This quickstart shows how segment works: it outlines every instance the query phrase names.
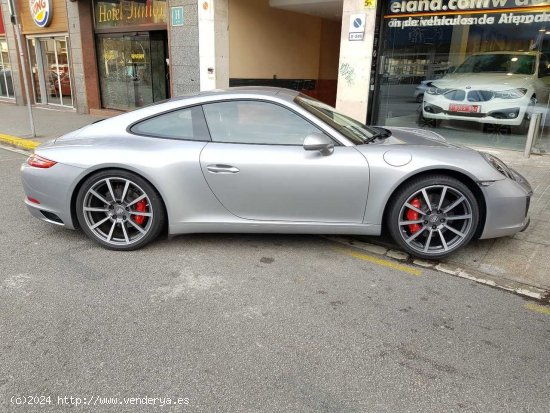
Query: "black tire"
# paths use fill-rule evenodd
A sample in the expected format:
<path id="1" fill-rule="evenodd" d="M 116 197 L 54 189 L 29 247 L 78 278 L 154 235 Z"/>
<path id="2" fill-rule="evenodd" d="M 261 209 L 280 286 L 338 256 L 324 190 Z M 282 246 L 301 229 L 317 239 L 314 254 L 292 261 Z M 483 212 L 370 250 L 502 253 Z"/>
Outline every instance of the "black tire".
<path id="1" fill-rule="evenodd" d="M 422 108 L 420 108 L 418 112 L 417 121 L 417 125 L 422 128 L 429 128 L 427 129 L 438 128 L 441 124 L 441 119 L 435 119 L 427 118 L 423 115 Z"/>
<path id="2" fill-rule="evenodd" d="M 78 221 L 81 228 L 88 237 L 107 249 L 126 251 L 135 250 L 143 247 L 158 237 L 165 225 L 166 215 L 163 201 L 154 187 L 144 179 L 137 175 L 128 171 L 112 169 L 99 172 L 87 178 L 81 186 L 77 195 L 75 207 Z M 138 205 L 144 210 L 136 209 Z"/>
<path id="3" fill-rule="evenodd" d="M 449 175 L 426 175 L 413 179 L 397 190 L 391 199 L 386 220 L 386 226 L 393 239 L 400 247 L 413 256 L 426 259 L 438 259 L 443 258 L 453 253 L 468 243 L 476 233 L 479 220 L 479 206 L 476 198 L 470 189 L 460 181 Z M 421 204 L 418 209 L 423 215 L 404 205 L 407 203 L 412 206 Z M 429 206 L 422 191 L 424 189 L 430 202 Z M 454 206 L 453 205 L 461 200 L 461 196 L 465 199 Z M 411 213 L 414 219 L 408 219 Z M 415 222 L 415 224 L 403 224 L 408 223 Z"/>
<path id="4" fill-rule="evenodd" d="M 520 125 L 514 126 L 511 127 L 511 133 L 519 135 L 526 135 L 528 131 L 529 127 L 530 120 L 527 114 L 525 114 L 523 119 Z"/>
<path id="5" fill-rule="evenodd" d="M 535 107 L 537 104 L 537 99 L 535 95 L 530 98 L 530 102 L 525 113 L 520 125 L 511 127 L 511 132 L 519 135 L 527 135 L 529 128 L 531 116 Z"/>

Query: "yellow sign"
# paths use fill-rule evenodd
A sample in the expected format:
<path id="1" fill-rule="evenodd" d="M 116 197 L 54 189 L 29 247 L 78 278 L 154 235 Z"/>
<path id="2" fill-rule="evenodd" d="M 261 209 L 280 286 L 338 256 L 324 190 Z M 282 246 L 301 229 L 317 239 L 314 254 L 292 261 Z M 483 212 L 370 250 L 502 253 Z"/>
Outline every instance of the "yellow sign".
<path id="1" fill-rule="evenodd" d="M 162 0 L 155 0 L 147 3 L 130 0 L 120 0 L 111 2 L 105 1 L 96 1 L 95 14 L 96 28 L 140 24 L 157 24 L 166 22 L 166 1 Z"/>
<path id="2" fill-rule="evenodd" d="M 364 0 L 364 8 L 367 9 L 375 9 L 376 7 L 376 0 Z"/>

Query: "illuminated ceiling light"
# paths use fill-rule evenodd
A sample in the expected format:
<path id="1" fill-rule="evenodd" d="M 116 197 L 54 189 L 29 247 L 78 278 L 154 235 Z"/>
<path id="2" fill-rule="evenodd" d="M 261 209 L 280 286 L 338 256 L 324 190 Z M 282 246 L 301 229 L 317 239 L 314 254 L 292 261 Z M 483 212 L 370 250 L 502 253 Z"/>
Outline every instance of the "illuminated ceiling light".
<path id="1" fill-rule="evenodd" d="M 546 29 L 542 28 L 543 29 L 539 29 L 539 32 L 546 32 Z"/>
<path id="2" fill-rule="evenodd" d="M 518 61 L 518 58 L 517 57 L 513 57 L 512 59 L 511 57 L 511 61 L 514 62 Z"/>

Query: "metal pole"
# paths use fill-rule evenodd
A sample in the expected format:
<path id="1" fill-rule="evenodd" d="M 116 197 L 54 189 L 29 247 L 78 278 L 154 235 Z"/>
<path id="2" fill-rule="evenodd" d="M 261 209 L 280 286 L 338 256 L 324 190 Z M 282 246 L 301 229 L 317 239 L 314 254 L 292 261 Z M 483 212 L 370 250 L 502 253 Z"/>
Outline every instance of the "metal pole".
<path id="1" fill-rule="evenodd" d="M 28 86 L 27 68 L 25 62 L 23 45 L 23 41 L 19 21 L 16 2 L 12 0 L 9 0 L 9 4 L 12 22 L 14 26 L 16 34 L 16 40 L 18 48 L 20 59 L 20 66 L 22 71 L 25 94 L 27 105 L 30 126 L 31 132 L 31 137 L 35 137 L 36 133 L 31 103 L 29 85 Z"/>
<path id="2" fill-rule="evenodd" d="M 537 134 L 538 129 L 540 125 L 541 115 L 540 113 L 534 113 L 531 117 L 529 125 L 524 153 L 524 158 L 529 158 L 530 156 L 534 141 Z"/>

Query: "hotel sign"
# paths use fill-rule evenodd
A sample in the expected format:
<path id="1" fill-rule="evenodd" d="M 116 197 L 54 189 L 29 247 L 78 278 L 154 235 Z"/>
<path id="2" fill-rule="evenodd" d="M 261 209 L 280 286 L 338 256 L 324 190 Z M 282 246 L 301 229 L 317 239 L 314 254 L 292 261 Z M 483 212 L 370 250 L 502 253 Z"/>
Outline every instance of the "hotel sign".
<path id="1" fill-rule="evenodd" d="M 95 0 L 94 5 L 94 13 L 95 27 L 99 29 L 131 26 L 148 25 L 166 25 L 167 17 L 167 0 L 162 0 Z"/>

